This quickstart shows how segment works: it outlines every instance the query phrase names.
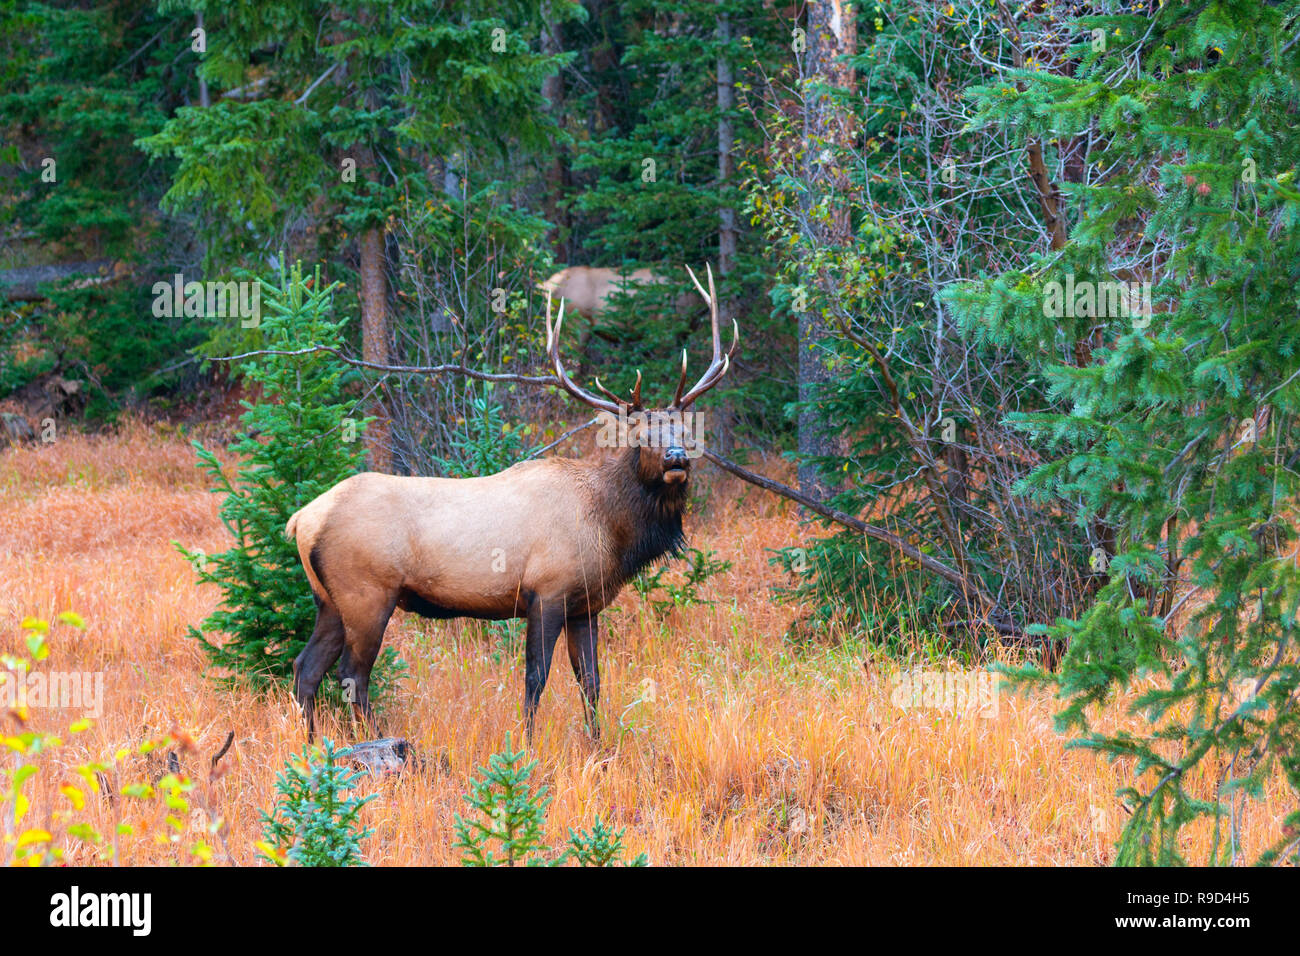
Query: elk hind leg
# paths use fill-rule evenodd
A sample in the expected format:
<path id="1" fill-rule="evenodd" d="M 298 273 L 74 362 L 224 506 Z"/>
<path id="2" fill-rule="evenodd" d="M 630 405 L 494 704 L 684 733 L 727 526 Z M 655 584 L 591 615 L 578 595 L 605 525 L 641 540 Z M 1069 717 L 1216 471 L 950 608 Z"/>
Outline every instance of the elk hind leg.
<path id="1" fill-rule="evenodd" d="M 314 737 L 314 715 L 316 691 L 323 677 L 339 658 L 344 646 L 344 627 L 342 618 L 337 608 L 316 595 L 317 616 L 312 635 L 293 663 L 294 689 L 296 699 L 302 711 L 306 723 L 309 741 Z"/>
<path id="2" fill-rule="evenodd" d="M 349 602 L 349 608 L 344 612 L 345 640 L 339 667 L 339 678 L 343 688 L 345 700 L 351 703 L 354 715 L 367 731 L 373 730 L 373 712 L 369 697 L 369 687 L 372 670 L 381 648 L 386 626 L 396 606 L 397 595 L 371 590 L 363 599 Z"/>
<path id="3" fill-rule="evenodd" d="M 582 693 L 587 729 L 594 739 L 599 740 L 600 734 L 597 709 L 600 691 L 600 679 L 597 655 L 598 629 L 597 617 L 593 615 L 569 619 L 566 623 L 566 641 L 571 664 Z"/>

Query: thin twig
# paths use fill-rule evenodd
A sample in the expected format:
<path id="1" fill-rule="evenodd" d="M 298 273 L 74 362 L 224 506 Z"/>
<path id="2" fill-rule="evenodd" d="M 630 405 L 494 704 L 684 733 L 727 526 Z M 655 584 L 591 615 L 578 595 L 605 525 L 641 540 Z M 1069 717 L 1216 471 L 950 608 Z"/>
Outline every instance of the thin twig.
<path id="1" fill-rule="evenodd" d="M 326 79 L 330 76 L 339 65 L 336 61 L 319 77 L 308 87 L 300 97 L 295 100 L 295 105 L 303 105 L 313 91 Z"/>
<path id="2" fill-rule="evenodd" d="M 211 761 L 211 767 L 214 771 L 218 763 L 230 749 L 236 736 L 233 730 L 229 732 L 225 742 L 219 751 L 213 757 Z"/>
<path id="3" fill-rule="evenodd" d="M 600 420 L 597 418 L 593 418 L 588 421 L 571 429 L 554 441 L 533 451 L 523 459 L 527 460 L 535 458 L 554 448 L 569 438 L 595 424 Z"/>

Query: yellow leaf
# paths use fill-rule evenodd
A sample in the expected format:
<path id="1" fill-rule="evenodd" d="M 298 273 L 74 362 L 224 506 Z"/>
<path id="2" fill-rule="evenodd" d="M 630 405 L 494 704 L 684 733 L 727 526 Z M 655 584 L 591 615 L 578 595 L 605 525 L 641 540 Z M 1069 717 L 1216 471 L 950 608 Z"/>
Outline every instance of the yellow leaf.
<path id="1" fill-rule="evenodd" d="M 255 841 L 256 848 L 263 852 L 266 856 L 278 865 L 282 866 L 287 865 L 288 861 L 287 854 L 283 852 L 278 848 L 265 841 Z"/>
<path id="2" fill-rule="evenodd" d="M 52 841 L 52 836 L 49 832 L 42 829 L 30 829 L 19 835 L 16 846 L 18 848 L 39 843 L 46 843 Z"/>
<path id="3" fill-rule="evenodd" d="M 88 765 L 82 765 L 75 768 L 75 772 L 85 780 L 93 793 L 99 793 L 100 789 L 94 768 Z"/>
<path id="4" fill-rule="evenodd" d="M 81 790 L 73 786 L 65 784 L 60 787 L 60 792 L 64 794 L 70 801 L 75 809 L 79 811 L 85 806 L 85 797 Z"/>

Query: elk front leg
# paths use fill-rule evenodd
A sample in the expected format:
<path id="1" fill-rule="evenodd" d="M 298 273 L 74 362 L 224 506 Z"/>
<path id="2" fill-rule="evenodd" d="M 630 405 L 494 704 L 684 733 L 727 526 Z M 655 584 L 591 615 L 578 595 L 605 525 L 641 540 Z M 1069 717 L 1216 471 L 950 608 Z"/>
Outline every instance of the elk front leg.
<path id="1" fill-rule="evenodd" d="M 525 688 L 524 710 L 527 735 L 531 742 L 537 707 L 548 677 L 555 644 L 565 623 L 564 602 L 560 599 L 548 601 L 536 597 L 530 606 L 527 617 Z"/>
<path id="2" fill-rule="evenodd" d="M 596 615 L 592 614 L 569 619 L 566 623 L 566 642 L 571 663 L 582 692 L 587 728 L 593 738 L 599 741 L 600 733 L 597 709 L 600 690 L 600 678 L 597 654 L 598 622 Z"/>

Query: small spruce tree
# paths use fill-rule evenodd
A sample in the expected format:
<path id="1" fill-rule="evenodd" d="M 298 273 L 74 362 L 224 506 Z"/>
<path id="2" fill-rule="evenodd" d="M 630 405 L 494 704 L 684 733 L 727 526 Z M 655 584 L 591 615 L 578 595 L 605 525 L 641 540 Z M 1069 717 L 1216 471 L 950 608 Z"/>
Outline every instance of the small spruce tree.
<path id="1" fill-rule="evenodd" d="M 572 860 L 582 866 L 647 866 L 645 853 L 624 864 L 623 829 L 611 830 L 597 817 L 591 830 L 569 831 L 568 847 L 556 857 L 544 840 L 545 813 L 551 802 L 545 785 L 532 789 L 528 779 L 538 762 L 524 763 L 525 753 L 512 751 L 508 734 L 503 751 L 491 755 L 488 763 L 470 783 L 470 792 L 463 797 L 475 812 L 468 818 L 455 814 L 455 848 L 463 850 L 462 865 L 476 867 L 505 865 L 558 866 Z"/>
<path id="2" fill-rule="evenodd" d="M 290 676 L 293 661 L 312 629 L 316 608 L 294 542 L 284 537 L 285 524 L 295 511 L 361 467 L 364 448 L 357 439 L 365 421 L 351 419 L 353 405 L 342 396 L 347 367 L 328 352 L 292 356 L 272 355 L 253 358 L 243 368 L 244 379 L 262 392 L 255 401 L 243 401 L 242 431 L 229 450 L 241 458 L 233 478 L 213 452 L 194 442 L 201 466 L 224 497 L 219 516 L 236 541 L 229 550 L 211 556 L 176 545 L 197 569 L 199 582 L 219 585 L 223 593 L 221 605 L 189 635 L 201 641 L 212 663 L 261 681 Z M 263 284 L 260 332 L 264 349 L 292 351 L 316 345 L 339 346 L 345 321 L 330 317 L 334 285 L 322 286 L 319 272 L 305 281 L 299 265 L 281 273 L 279 285 Z"/>
<path id="3" fill-rule="evenodd" d="M 263 840 L 257 845 L 267 857 L 278 865 L 293 864 L 312 867 L 333 867 L 365 865 L 361 852 L 361 842 L 374 832 L 359 825 L 359 813 L 374 794 L 361 798 L 349 795 L 361 773 L 342 767 L 338 762 L 340 753 L 327 737 L 320 748 L 306 748 L 277 775 L 277 801 L 271 813 L 262 812 Z"/>

